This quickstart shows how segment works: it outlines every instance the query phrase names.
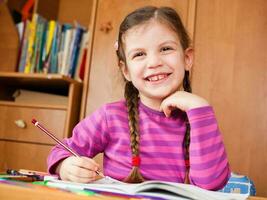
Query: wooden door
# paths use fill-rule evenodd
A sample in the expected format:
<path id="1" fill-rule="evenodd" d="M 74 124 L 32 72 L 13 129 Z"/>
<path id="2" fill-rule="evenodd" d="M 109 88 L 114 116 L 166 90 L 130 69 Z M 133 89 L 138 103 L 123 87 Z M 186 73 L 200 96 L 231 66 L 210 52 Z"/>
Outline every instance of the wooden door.
<path id="1" fill-rule="evenodd" d="M 214 107 L 224 139 L 232 171 L 247 175 L 256 183 L 257 195 L 263 196 L 267 196 L 267 171 L 265 168 L 267 165 L 267 88 L 266 84 L 267 74 L 267 0 L 261 0 L 253 1 L 247 0 L 199 0 L 197 3 L 197 8 L 195 34 L 195 63 L 193 71 L 193 91 L 207 98 Z"/>

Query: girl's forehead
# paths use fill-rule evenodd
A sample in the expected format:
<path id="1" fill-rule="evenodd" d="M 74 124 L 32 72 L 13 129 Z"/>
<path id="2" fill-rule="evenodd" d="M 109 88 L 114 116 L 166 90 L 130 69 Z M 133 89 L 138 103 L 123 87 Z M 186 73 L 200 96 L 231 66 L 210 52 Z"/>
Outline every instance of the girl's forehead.
<path id="1" fill-rule="evenodd" d="M 161 31 L 167 32 L 171 32 L 175 33 L 171 27 L 170 26 L 170 25 L 165 22 L 165 23 L 156 19 L 149 19 L 151 20 L 142 23 L 138 25 L 132 27 L 128 30 L 126 31 L 125 36 L 125 37 L 135 35 L 143 35 L 153 29 L 161 29 Z"/>
<path id="2" fill-rule="evenodd" d="M 152 36 L 155 39 L 170 39 L 179 40 L 178 34 L 176 33 L 170 25 L 161 21 L 153 19 L 152 19 L 139 25 L 134 26 L 125 32 L 127 33 L 124 34 L 123 41 L 126 43 L 135 41 L 137 42 L 143 39 L 147 39 L 145 38 L 151 39 Z"/>

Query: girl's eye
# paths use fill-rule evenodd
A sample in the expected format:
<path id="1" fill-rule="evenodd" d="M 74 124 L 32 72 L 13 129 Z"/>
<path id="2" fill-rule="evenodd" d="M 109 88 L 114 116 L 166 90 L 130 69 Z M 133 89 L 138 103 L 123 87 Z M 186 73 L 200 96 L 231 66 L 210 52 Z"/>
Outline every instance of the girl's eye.
<path id="1" fill-rule="evenodd" d="M 132 58 L 135 59 L 133 58 L 144 56 L 142 55 L 146 55 L 142 52 L 138 52 L 134 54 Z"/>
<path id="2" fill-rule="evenodd" d="M 171 47 L 164 47 L 160 49 L 162 50 L 160 51 L 164 51 L 162 52 L 172 50 L 174 49 Z"/>

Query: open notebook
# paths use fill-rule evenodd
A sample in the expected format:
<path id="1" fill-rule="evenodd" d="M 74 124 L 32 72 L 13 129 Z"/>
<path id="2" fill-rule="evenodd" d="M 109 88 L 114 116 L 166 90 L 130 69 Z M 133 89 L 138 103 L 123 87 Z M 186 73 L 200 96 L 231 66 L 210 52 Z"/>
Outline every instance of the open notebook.
<path id="1" fill-rule="evenodd" d="M 57 180 L 51 180 L 46 182 L 47 186 L 65 189 L 75 189 L 86 190 L 101 191 L 117 193 L 131 195 L 141 195 L 145 196 L 156 197 L 166 199 L 183 199 L 206 200 L 243 200 L 247 199 L 248 195 L 224 193 L 205 190 L 193 185 L 178 183 L 169 182 L 161 181 L 148 181 L 138 184 L 130 184 L 118 181 L 109 177 L 105 177 L 94 182 L 86 184 L 77 183 L 65 181 Z"/>

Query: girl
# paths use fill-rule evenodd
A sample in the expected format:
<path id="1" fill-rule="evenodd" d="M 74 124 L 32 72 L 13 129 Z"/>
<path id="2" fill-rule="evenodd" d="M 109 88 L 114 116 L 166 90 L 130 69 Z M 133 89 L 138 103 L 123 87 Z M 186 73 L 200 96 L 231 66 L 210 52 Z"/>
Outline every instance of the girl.
<path id="1" fill-rule="evenodd" d="M 117 52 L 119 66 L 126 81 L 125 88 L 125 99 L 117 102 L 106 104 L 84 119 L 74 128 L 72 137 L 63 141 L 82 157 L 74 157 L 58 145 L 53 149 L 48 159 L 48 169 L 51 174 L 56 173 L 60 175 L 61 179 L 78 182 L 90 182 L 96 179 L 99 166 L 92 158 L 99 153 L 104 152 L 103 166 L 105 175 L 127 182 L 140 182 L 153 179 L 183 183 L 188 181 L 193 184 L 206 189 L 215 190 L 222 188 L 226 184 L 230 172 L 225 150 L 213 110 L 205 99 L 191 93 L 189 74 L 193 61 L 193 50 L 190 46 L 190 40 L 178 14 L 173 9 L 166 7 L 143 7 L 129 14 L 121 24 L 118 37 Z M 189 144 L 189 131 L 190 133 L 190 147 Z"/>

